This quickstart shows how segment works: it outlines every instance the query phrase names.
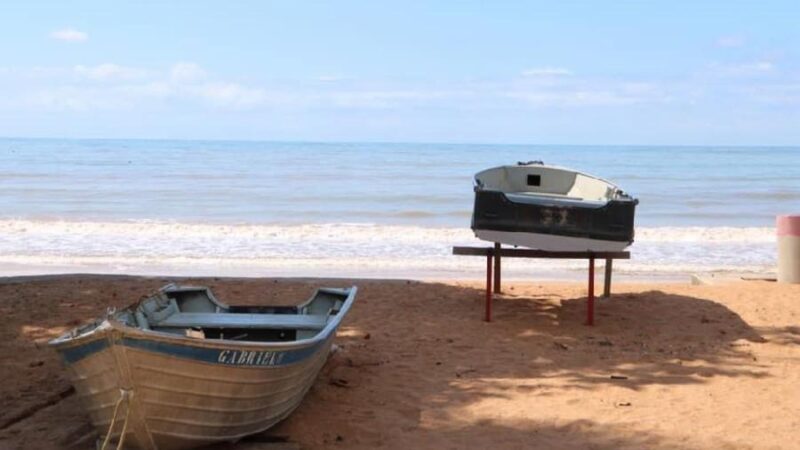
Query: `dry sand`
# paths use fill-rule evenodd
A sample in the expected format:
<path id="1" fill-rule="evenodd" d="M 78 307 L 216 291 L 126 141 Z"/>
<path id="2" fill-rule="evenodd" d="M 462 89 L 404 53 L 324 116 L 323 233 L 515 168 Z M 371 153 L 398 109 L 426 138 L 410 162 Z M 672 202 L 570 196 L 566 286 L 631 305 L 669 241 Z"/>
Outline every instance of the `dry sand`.
<path id="1" fill-rule="evenodd" d="M 585 293 L 583 284 L 507 284 L 506 295 L 495 302 L 495 322 L 482 323 L 482 292 L 479 283 L 431 283 L 359 280 L 360 296 L 336 339 L 342 350 L 334 355 L 296 413 L 263 436 L 216 449 L 267 449 L 266 440 L 287 440 L 302 448 L 392 448 L 693 449 L 798 448 L 800 444 L 800 287 L 753 281 L 710 286 L 633 284 L 615 286 L 615 296 L 598 304 L 597 326 L 584 327 Z M 167 279 L 89 276 L 54 277 L 0 280 L 0 359 L 0 449 L 91 448 L 94 437 L 86 417 L 69 387 L 56 354 L 43 343 L 70 327 L 102 314 L 107 305 L 124 306 L 163 284 Z M 306 298 L 317 284 L 344 286 L 347 280 L 193 279 L 192 283 L 208 284 L 228 303 L 296 303 Z"/>

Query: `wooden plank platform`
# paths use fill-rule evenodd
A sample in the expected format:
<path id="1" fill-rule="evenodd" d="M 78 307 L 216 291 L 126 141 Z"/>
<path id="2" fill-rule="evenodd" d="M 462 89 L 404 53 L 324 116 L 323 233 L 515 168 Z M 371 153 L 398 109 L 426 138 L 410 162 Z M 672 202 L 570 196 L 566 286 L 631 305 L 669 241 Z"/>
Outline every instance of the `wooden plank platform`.
<path id="1" fill-rule="evenodd" d="M 486 256 L 490 254 L 494 256 L 498 254 L 502 257 L 531 258 L 560 259 L 630 259 L 630 252 L 625 251 L 613 252 L 577 252 L 573 251 L 557 252 L 528 249 L 506 248 L 500 248 L 499 251 L 492 247 L 477 247 L 455 246 L 453 249 L 453 255 L 474 256 Z"/>
<path id="2" fill-rule="evenodd" d="M 453 247 L 453 254 L 463 256 L 483 256 L 487 258 L 486 277 L 486 303 L 485 320 L 490 323 L 493 293 L 501 293 L 501 257 L 520 258 L 565 259 L 585 259 L 589 261 L 589 270 L 587 310 L 587 316 L 586 325 L 594 325 L 594 283 L 595 259 L 605 259 L 604 297 L 609 297 L 611 292 L 611 283 L 614 259 L 630 259 L 630 252 L 625 251 L 607 252 L 573 251 L 558 252 L 529 249 L 503 248 L 499 243 L 495 243 L 493 247 L 477 247 L 459 246 Z"/>

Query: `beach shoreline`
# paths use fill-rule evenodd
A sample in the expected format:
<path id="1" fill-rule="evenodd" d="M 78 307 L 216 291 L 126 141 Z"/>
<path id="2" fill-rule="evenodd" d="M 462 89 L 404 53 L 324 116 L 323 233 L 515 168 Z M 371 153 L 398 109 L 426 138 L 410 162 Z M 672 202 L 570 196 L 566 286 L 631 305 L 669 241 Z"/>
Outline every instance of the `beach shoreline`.
<path id="1" fill-rule="evenodd" d="M 0 283 L 35 281 L 51 279 L 75 277 L 122 279 L 135 278 L 162 279 L 166 277 L 193 279 L 223 278 L 229 280 L 257 280 L 265 277 L 290 281 L 315 280 L 347 280 L 354 279 L 343 270 L 320 273 L 305 273 L 301 271 L 291 270 L 230 271 L 208 268 L 202 270 L 156 266 L 143 270 L 116 270 L 103 266 L 95 268 L 61 266 L 57 267 L 0 264 Z M 612 280 L 613 284 L 689 284 L 703 280 L 711 282 L 745 280 L 775 280 L 775 271 L 752 272 L 728 270 L 676 273 L 621 273 L 615 268 Z M 485 264 L 476 260 L 475 267 L 465 271 L 427 275 L 417 270 L 409 270 L 402 274 L 375 272 L 360 270 L 358 279 L 373 281 L 395 282 L 462 283 L 478 283 L 485 278 Z M 589 268 L 565 270 L 552 269 L 514 270 L 504 265 L 503 282 L 524 283 L 540 282 L 549 283 L 586 283 Z M 602 286 L 604 261 L 598 260 L 595 276 L 596 286 Z"/>
<path id="2" fill-rule="evenodd" d="M 166 222 L 100 222 L 44 220 L 0 220 L 0 266 L 15 275 L 45 272 L 99 272 L 153 274 L 246 276 L 262 275 L 289 276 L 308 274 L 331 276 L 397 277 L 435 279 L 480 276 L 482 264 L 473 258 L 452 257 L 453 246 L 487 246 L 492 244 L 477 239 L 468 227 L 438 227 L 343 223 L 305 224 L 243 224 L 231 225 Z M 615 273 L 653 277 L 711 272 L 768 273 L 774 269 L 776 249 L 774 228 L 766 227 L 638 227 L 635 243 L 629 249 L 632 259 L 616 262 Z M 577 279 L 585 269 L 585 262 L 572 260 L 515 260 L 507 265 L 506 276 L 513 278 L 542 273 L 544 278 Z"/>

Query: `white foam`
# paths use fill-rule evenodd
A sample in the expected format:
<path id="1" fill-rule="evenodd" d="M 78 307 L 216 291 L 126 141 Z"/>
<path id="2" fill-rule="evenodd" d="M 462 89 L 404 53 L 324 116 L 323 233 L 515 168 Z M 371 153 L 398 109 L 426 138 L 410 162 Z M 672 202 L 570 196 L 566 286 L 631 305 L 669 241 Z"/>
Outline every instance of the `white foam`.
<path id="1" fill-rule="evenodd" d="M 771 227 L 654 227 L 650 228 L 636 228 L 636 242 L 642 242 L 739 242 L 762 243 L 775 242 L 775 229 Z"/>
<path id="2" fill-rule="evenodd" d="M 4 264 L 7 273 L 92 272 L 199 275 L 251 275 L 413 277 L 435 278 L 479 276 L 484 266 L 478 259 L 451 256 L 451 247 L 455 245 L 482 245 L 468 228 L 446 228 L 348 223 L 288 225 L 284 224 L 256 224 L 222 225 L 141 221 L 133 222 L 109 222 L 25 220 L 0 220 L 0 264 Z M 774 264 L 774 228 L 696 227 L 638 228 L 631 261 L 621 261 L 614 267 L 623 274 L 676 274 L 725 270 L 730 271 L 769 272 Z M 524 277 L 545 272 L 576 272 L 585 268 L 583 261 L 514 261 L 506 265 L 505 275 Z"/>

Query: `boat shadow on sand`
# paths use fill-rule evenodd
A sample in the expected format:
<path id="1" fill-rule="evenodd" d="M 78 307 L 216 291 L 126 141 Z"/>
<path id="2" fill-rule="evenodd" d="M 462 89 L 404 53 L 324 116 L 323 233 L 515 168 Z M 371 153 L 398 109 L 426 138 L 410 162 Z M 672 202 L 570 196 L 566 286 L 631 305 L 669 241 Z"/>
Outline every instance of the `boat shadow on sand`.
<path id="1" fill-rule="evenodd" d="M 338 429 L 359 437 L 359 444 L 380 445 L 388 439 L 398 446 L 463 447 L 479 448 L 496 446 L 499 435 L 511 446 L 534 442 L 549 448 L 620 448 L 692 448 L 691 443 L 625 427 L 600 425 L 589 419 L 562 419 L 544 412 L 549 404 L 567 403 L 575 410 L 584 409 L 583 395 L 605 396 L 609 408 L 627 408 L 637 392 L 661 386 L 690 385 L 702 386 L 720 377 L 758 379 L 769 377 L 768 368 L 755 357 L 750 349 L 767 341 L 761 336 L 771 330 L 756 330 L 726 306 L 711 300 L 659 291 L 624 293 L 600 302 L 597 327 L 584 326 L 586 298 L 582 296 L 558 296 L 545 293 L 501 296 L 495 303 L 495 322 L 488 324 L 481 321 L 483 290 L 432 283 L 411 283 L 376 296 L 368 283 L 362 291 L 361 313 L 356 313 L 338 340 L 344 351 L 335 355 L 323 380 L 305 406 L 312 407 L 315 400 L 338 405 L 355 423 Z M 293 434 L 306 412 L 302 407 L 296 417 L 273 431 Z M 396 428 L 418 436 L 395 440 L 373 430 Z M 353 398 L 375 396 L 370 408 Z M 556 441 L 568 434 L 571 444 Z M 329 435 L 320 444 L 332 442 Z"/>
<path id="2" fill-rule="evenodd" d="M 311 448 L 339 445 L 349 448 L 494 447 L 536 444 L 543 448 L 692 448 L 692 444 L 636 427 L 605 423 L 581 397 L 592 396 L 612 411 L 629 407 L 639 393 L 661 386 L 701 386 L 718 378 L 759 379 L 771 376 L 768 365 L 759 361 L 753 349 L 767 341 L 796 346 L 800 329 L 753 328 L 724 304 L 707 299 L 658 291 L 622 292 L 598 303 L 597 326 L 584 326 L 586 299 L 578 287 L 512 286 L 495 301 L 494 323 L 482 322 L 483 290 L 473 285 L 371 280 L 333 280 L 343 286 L 355 282 L 360 288 L 359 298 L 335 339 L 339 350 L 333 354 L 303 403 L 289 418 L 271 430 L 240 443 L 213 447 L 219 449 L 274 448 L 276 440 Z M 81 448 L 94 439 L 88 420 L 63 375 L 55 353 L 31 344 L 61 332 L 61 322 L 92 319 L 110 299 L 119 308 L 167 281 L 187 281 L 128 277 L 88 277 L 59 281 L 34 281 L 14 286 L 0 285 L 0 309 L 4 312 L 25 303 L 28 312 L 15 311 L 5 331 L 4 358 L 10 361 L 12 353 L 26 374 L 10 372 L 15 392 L 3 392 L 3 399 L 20 407 L 1 416 L 0 445 L 22 448 Z M 282 298 L 303 299 L 314 287 L 333 284 L 331 280 L 216 279 L 191 279 L 190 283 L 210 286 L 221 299 L 236 299 L 243 303 L 279 304 Z M 60 318 L 42 314 L 56 306 L 39 292 L 60 291 Z M 563 418 L 548 413 L 548 407 L 560 406 Z M 584 417 L 570 412 L 586 410 Z"/>
<path id="3" fill-rule="evenodd" d="M 738 315 L 720 303 L 705 299 L 656 291 L 624 293 L 597 302 L 597 325 L 593 327 L 584 326 L 587 297 L 565 298 L 557 306 L 549 299 L 524 297 L 511 299 L 496 317 L 497 322 L 509 321 L 520 337 L 542 333 L 551 341 L 550 354 L 559 377 L 568 388 L 591 389 L 597 385 L 612 385 L 634 390 L 642 389 L 650 385 L 699 384 L 714 376 L 760 378 L 768 376 L 749 350 L 750 345 L 767 342 L 756 329 L 752 328 Z M 565 357 L 572 351 L 581 352 L 582 358 Z M 542 375 L 549 373 L 551 369 L 544 369 Z M 521 317 L 529 318 L 527 324 Z"/>

